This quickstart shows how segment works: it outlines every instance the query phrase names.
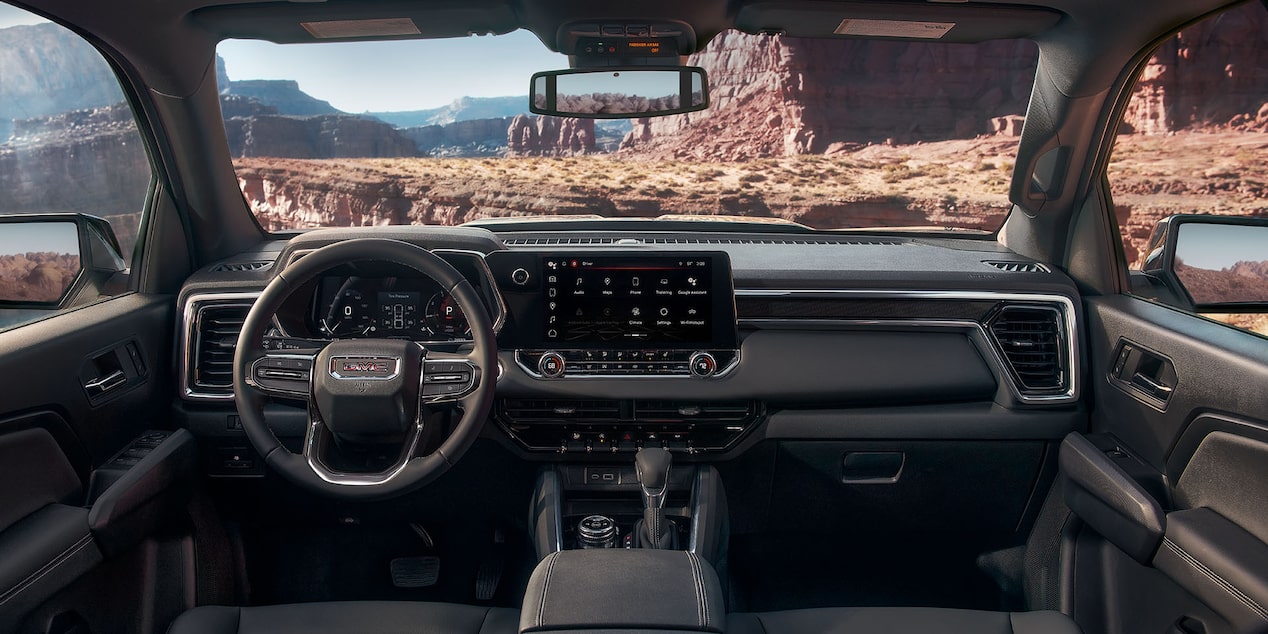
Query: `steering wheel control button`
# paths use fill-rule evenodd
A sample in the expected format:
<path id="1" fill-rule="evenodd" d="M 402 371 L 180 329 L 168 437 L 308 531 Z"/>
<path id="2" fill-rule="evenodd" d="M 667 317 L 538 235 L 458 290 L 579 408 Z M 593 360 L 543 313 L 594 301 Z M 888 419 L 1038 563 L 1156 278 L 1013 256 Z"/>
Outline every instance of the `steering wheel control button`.
<path id="1" fill-rule="evenodd" d="M 538 370 L 542 376 L 549 378 L 557 378 L 563 376 L 566 368 L 566 362 L 564 358 L 560 353 L 554 352 L 547 352 L 541 356 L 538 362 Z"/>
<path id="2" fill-rule="evenodd" d="M 516 268 L 511 274 L 510 278 L 513 283 L 519 286 L 523 286 L 527 285 L 531 277 L 528 271 L 523 268 Z"/>
<path id="3" fill-rule="evenodd" d="M 305 397 L 308 393 L 312 369 L 312 359 L 304 357 L 265 356 L 255 361 L 252 365 L 249 381 L 263 391 L 276 395 Z"/>
<path id="4" fill-rule="evenodd" d="M 712 354 L 705 352 L 696 352 L 691 356 L 689 364 L 691 375 L 698 377 L 708 377 L 713 375 L 717 370 L 717 362 Z"/>

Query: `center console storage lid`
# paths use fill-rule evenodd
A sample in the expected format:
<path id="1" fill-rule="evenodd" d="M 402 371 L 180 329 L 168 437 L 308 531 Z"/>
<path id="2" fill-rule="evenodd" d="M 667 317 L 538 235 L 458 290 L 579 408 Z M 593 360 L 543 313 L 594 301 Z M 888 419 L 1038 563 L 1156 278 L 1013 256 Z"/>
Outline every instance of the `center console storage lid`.
<path id="1" fill-rule="evenodd" d="M 520 632 L 546 632 L 560 630 L 662 630 L 708 632 L 722 632 L 725 624 L 724 603 L 717 575 L 709 564 L 690 552 L 671 550 L 590 549 L 555 552 L 541 561 L 530 579 L 521 614 Z"/>

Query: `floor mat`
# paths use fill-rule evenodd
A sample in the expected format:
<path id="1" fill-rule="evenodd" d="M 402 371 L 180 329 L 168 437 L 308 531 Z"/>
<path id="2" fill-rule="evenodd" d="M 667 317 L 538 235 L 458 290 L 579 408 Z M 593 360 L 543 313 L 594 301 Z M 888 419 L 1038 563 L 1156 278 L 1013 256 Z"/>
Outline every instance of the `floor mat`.
<path id="1" fill-rule="evenodd" d="M 731 541 L 730 556 L 732 611 L 765 611 L 834 606 L 919 606 L 998 610 L 1002 599 L 997 586 L 975 566 L 976 552 L 956 547 L 956 541 L 924 537 L 898 540 L 886 537 L 798 536 L 734 536 Z"/>

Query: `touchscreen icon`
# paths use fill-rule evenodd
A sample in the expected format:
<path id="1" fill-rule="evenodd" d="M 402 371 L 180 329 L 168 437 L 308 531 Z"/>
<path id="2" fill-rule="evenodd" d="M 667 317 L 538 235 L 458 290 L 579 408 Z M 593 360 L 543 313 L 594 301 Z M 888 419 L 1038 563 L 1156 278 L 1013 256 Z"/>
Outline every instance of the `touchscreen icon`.
<path id="1" fill-rule="evenodd" d="M 689 277 L 688 276 L 687 281 L 693 288 L 697 285 L 698 279 L 694 277 Z"/>
<path id="2" fill-rule="evenodd" d="M 641 314 L 641 309 L 638 307 L 633 307 L 631 311 L 631 314 L 636 317 L 640 316 Z"/>
<path id="3" fill-rule="evenodd" d="M 636 276 L 632 278 L 632 286 L 637 287 L 640 285 L 640 278 Z"/>
<path id="4" fill-rule="evenodd" d="M 665 307 L 662 307 L 658 313 L 662 316 L 667 316 L 669 313 L 669 309 Z"/>

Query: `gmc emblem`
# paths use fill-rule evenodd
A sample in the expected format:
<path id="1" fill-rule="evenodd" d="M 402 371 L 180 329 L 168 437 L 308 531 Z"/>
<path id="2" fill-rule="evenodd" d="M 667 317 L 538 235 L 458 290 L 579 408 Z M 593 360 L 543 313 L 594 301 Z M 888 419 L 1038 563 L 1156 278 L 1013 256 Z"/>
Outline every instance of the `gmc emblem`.
<path id="1" fill-rule="evenodd" d="M 341 379 L 389 379 L 396 376 L 399 359 L 379 357 L 331 357 L 330 373 L 333 377 Z"/>

